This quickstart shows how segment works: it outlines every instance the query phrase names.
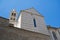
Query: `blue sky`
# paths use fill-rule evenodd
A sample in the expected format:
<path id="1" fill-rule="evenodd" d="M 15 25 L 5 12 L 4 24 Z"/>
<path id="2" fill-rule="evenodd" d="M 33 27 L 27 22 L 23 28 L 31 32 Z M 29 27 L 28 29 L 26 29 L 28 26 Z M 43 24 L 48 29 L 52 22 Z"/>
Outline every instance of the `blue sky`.
<path id="1" fill-rule="evenodd" d="M 0 0 L 0 16 L 7 18 L 9 18 L 9 15 L 12 9 L 15 9 L 17 12 L 18 13 L 21 11 L 19 10 L 27 9 L 33 7 L 39 12 L 41 13 L 39 14 L 41 14 L 45 17 L 45 21 L 46 25 L 50 25 L 54 27 L 59 27 L 60 25 L 60 0 Z"/>

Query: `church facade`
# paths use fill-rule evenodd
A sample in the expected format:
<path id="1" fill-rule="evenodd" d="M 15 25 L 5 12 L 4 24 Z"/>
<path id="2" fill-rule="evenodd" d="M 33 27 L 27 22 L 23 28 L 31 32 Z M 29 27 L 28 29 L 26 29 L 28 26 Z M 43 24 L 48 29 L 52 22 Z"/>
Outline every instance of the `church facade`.
<path id="1" fill-rule="evenodd" d="M 15 31 L 19 35 L 19 37 L 22 36 L 20 39 L 18 38 L 16 40 L 18 40 L 19 39 L 19 40 L 60 40 L 60 28 L 53 28 L 53 27 L 48 26 L 48 27 L 46 25 L 44 20 L 44 16 L 43 16 L 33 8 L 29 8 L 30 9 L 22 10 L 20 12 L 19 16 L 17 17 L 17 12 L 13 9 L 12 12 L 10 13 L 10 17 L 8 22 L 9 24 L 13 24 L 14 28 L 17 28 L 16 31 L 15 31 L 15 29 L 14 30 Z M 18 30 L 18 29 L 20 29 Z M 10 29 L 11 30 L 11 29 Z M 14 37 L 13 37 L 14 38 Z M 15 40 L 15 39 L 14 40 Z"/>

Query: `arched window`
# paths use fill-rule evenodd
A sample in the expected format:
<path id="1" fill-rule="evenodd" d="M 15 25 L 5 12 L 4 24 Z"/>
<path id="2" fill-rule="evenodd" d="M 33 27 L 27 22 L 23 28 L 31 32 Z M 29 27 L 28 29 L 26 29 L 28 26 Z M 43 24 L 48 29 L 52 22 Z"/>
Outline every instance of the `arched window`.
<path id="1" fill-rule="evenodd" d="M 33 21 L 34 23 L 34 27 L 36 27 L 36 21 L 34 17 Z"/>
<path id="2" fill-rule="evenodd" d="M 16 18 L 12 19 L 15 20 L 15 19 Z"/>
<path id="3" fill-rule="evenodd" d="M 13 12 L 12 15 L 14 14 Z"/>
<path id="4" fill-rule="evenodd" d="M 12 13 L 12 16 L 16 16 L 16 13 Z"/>
<path id="5" fill-rule="evenodd" d="M 52 32 L 53 34 L 53 36 L 55 40 L 57 40 L 57 37 L 54 31 Z"/>

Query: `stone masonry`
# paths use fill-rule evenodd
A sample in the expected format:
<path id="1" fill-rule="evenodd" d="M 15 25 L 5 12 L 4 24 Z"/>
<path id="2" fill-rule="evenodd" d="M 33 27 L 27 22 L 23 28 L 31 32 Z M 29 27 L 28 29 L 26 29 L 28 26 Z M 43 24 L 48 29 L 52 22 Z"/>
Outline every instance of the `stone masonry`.
<path id="1" fill-rule="evenodd" d="M 50 40 L 50 36 L 39 33 L 34 32 L 25 30 L 24 29 L 16 28 L 12 26 L 9 26 L 9 24 L 8 19 L 7 19 L 0 17 L 0 24 L 1 22 L 0 27 L 0 40 Z M 3 23 L 2 24 L 2 22 L 3 22 Z"/>

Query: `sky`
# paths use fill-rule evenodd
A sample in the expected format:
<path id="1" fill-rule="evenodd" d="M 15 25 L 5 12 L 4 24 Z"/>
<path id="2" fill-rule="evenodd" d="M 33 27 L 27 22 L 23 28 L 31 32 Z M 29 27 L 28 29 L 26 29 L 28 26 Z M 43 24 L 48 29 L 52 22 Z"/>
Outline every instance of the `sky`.
<path id="1" fill-rule="evenodd" d="M 44 17 L 44 18 L 46 25 L 51 25 L 53 27 L 60 27 L 60 0 L 0 0 L 0 16 L 7 18 L 9 18 L 10 14 L 10 11 L 11 13 L 12 9 L 15 9 L 17 12 L 18 13 L 21 11 L 19 10 L 23 10 L 33 7 L 39 12 L 40 12 L 40 15 L 41 13 Z"/>

